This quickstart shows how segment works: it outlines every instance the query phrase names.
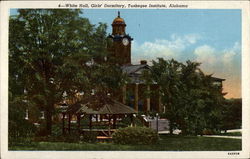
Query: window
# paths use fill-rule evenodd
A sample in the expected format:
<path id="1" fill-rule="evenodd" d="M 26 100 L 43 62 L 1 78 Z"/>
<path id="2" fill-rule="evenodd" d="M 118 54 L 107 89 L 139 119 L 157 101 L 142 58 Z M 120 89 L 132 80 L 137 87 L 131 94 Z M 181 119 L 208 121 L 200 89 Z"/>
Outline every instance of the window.
<path id="1" fill-rule="evenodd" d="M 41 115 L 40 119 L 45 119 L 45 112 L 43 111 L 41 111 Z"/>
<path id="2" fill-rule="evenodd" d="M 26 109 L 25 118 L 27 121 L 29 118 L 28 109 Z"/>

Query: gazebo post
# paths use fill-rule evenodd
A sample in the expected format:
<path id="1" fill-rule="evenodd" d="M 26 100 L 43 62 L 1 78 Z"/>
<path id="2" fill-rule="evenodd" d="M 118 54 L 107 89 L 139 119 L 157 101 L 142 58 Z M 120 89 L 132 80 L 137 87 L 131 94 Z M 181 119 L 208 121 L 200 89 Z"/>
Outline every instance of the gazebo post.
<path id="1" fill-rule="evenodd" d="M 110 131 L 111 121 L 111 117 L 109 113 L 108 117 L 109 121 L 109 122 L 108 126 L 109 124 L 108 129 L 108 133 L 110 137 Z"/>
<path id="2" fill-rule="evenodd" d="M 92 114 L 90 114 L 89 117 L 89 128 L 91 131 L 92 127 Z"/>
<path id="3" fill-rule="evenodd" d="M 98 122 L 98 114 L 96 114 L 96 122 Z"/>
<path id="4" fill-rule="evenodd" d="M 70 131 L 71 127 L 71 114 L 69 112 L 68 117 L 68 131 L 70 135 L 70 133 L 71 129 Z"/>
<path id="5" fill-rule="evenodd" d="M 62 130 L 64 136 L 65 133 L 65 113 L 62 113 Z"/>
<path id="6" fill-rule="evenodd" d="M 77 118 L 78 130 L 80 134 L 81 131 L 80 123 L 81 121 L 81 114 L 79 114 L 78 113 Z"/>
<path id="7" fill-rule="evenodd" d="M 100 121 L 103 121 L 103 115 L 100 114 Z"/>
<path id="8" fill-rule="evenodd" d="M 116 115 L 114 113 L 113 118 L 113 129 L 116 129 Z"/>
<path id="9" fill-rule="evenodd" d="M 76 130 L 78 129 L 79 133 L 84 133 L 84 129 L 81 129 L 81 114 L 87 115 L 87 118 L 89 118 L 89 122 L 86 126 L 90 128 L 86 131 L 93 132 L 91 131 L 103 132 L 104 135 L 110 136 L 113 131 L 112 130 L 117 128 L 118 118 L 119 120 L 119 115 L 131 115 L 131 122 L 133 127 L 134 125 L 133 113 L 137 113 L 137 111 L 130 107 L 125 105 L 120 102 L 111 99 L 107 100 L 107 103 L 103 103 L 99 110 L 94 110 L 90 107 L 88 107 L 89 104 L 91 105 L 92 103 L 77 103 L 72 105 L 72 109 L 68 109 L 64 115 L 65 122 L 67 122 L 67 118 L 66 118 L 68 115 L 68 126 L 63 120 L 64 130 L 67 135 L 67 129 L 70 135 L 71 131 L 71 120 L 73 115 L 75 115 L 77 119 Z M 108 124 L 107 122 L 103 123 L 106 124 L 105 129 L 101 129 L 97 130 L 92 128 L 95 128 L 93 121 L 102 121 L 102 119 L 107 119 L 108 117 Z M 100 115 L 100 119 L 98 119 L 99 117 L 98 116 Z M 92 120 L 93 116 L 94 118 L 92 122 Z M 109 127 L 107 129 L 106 125 L 107 126 Z"/>
<path id="10" fill-rule="evenodd" d="M 134 126 L 134 123 L 133 114 L 130 115 L 132 127 Z"/>

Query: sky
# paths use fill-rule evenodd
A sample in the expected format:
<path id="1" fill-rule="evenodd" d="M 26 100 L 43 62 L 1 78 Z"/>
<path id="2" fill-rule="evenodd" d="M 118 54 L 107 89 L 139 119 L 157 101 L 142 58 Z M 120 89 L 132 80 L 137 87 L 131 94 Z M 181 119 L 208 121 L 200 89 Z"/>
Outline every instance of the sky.
<path id="1" fill-rule="evenodd" d="M 132 43 L 131 54 L 132 64 L 138 64 L 142 60 L 147 60 L 150 65 L 150 61 L 155 60 L 159 57 L 169 59 L 173 58 L 181 62 L 188 60 L 199 62 L 201 62 L 201 69 L 207 74 L 213 74 L 213 76 L 226 79 L 223 83 L 223 92 L 227 92 L 226 98 L 237 98 L 241 97 L 241 10 L 233 9 L 222 9 L 218 10 L 210 9 L 194 9 L 196 10 L 186 9 L 177 10 L 173 9 L 121 9 L 120 12 L 121 16 L 127 25 L 126 32 L 128 34 L 134 39 Z M 118 10 L 110 9 L 85 9 L 82 16 L 88 18 L 92 24 L 98 25 L 98 22 L 107 23 L 108 27 L 107 33 L 111 33 L 111 24 L 114 18 L 116 18 Z M 11 10 L 11 14 L 15 14 L 16 10 Z"/>

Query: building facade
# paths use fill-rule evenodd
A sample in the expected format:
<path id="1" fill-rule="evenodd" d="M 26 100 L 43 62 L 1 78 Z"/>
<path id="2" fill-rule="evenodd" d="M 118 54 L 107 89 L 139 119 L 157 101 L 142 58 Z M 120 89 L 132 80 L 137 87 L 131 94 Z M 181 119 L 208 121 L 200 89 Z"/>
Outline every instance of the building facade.
<path id="1" fill-rule="evenodd" d="M 131 43 L 133 39 L 130 35 L 126 33 L 126 24 L 124 20 L 120 15 L 120 12 L 118 12 L 118 16 L 113 20 L 112 27 L 112 33 L 108 37 L 111 42 L 108 46 L 109 55 L 108 59 L 115 59 L 116 61 L 121 67 L 124 73 L 126 73 L 130 79 L 130 81 L 127 85 L 122 88 L 122 98 L 121 100 L 123 103 L 132 107 L 137 111 L 149 112 L 150 111 L 161 112 L 163 111 L 159 94 L 155 92 L 155 96 L 153 98 L 146 93 L 152 90 L 157 90 L 159 85 L 155 84 L 149 86 L 145 84 L 145 82 L 140 79 L 141 75 L 142 75 L 143 71 L 147 70 L 150 68 L 145 60 L 142 60 L 140 64 L 133 65 L 131 62 Z M 158 92 L 160 91 L 155 91 Z"/>

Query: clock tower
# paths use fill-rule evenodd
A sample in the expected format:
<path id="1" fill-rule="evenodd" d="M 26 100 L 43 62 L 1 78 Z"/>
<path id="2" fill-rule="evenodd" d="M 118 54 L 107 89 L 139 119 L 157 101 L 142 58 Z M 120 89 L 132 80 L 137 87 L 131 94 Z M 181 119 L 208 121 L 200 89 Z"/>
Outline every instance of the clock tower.
<path id="1" fill-rule="evenodd" d="M 110 39 L 111 39 L 111 43 L 108 45 L 108 49 L 110 53 L 110 57 L 114 58 L 117 64 L 118 63 L 120 65 L 126 65 L 131 64 L 131 41 L 134 39 L 127 34 L 126 33 L 126 25 L 124 19 L 123 20 L 120 16 L 120 12 L 118 10 L 118 16 L 113 20 L 112 27 L 112 34 L 107 37 Z"/>

